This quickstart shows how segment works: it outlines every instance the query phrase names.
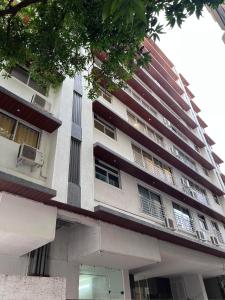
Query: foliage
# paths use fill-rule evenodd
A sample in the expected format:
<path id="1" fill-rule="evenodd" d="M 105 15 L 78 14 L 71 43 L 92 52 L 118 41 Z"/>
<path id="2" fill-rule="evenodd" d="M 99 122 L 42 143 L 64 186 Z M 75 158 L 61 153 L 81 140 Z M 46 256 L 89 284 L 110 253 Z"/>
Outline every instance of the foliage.
<path id="1" fill-rule="evenodd" d="M 180 26 L 187 17 L 195 13 L 199 18 L 205 4 L 215 8 L 224 1 L 220 0 L 206 1 L 202 0 L 85 0 L 1 0 L 0 5 L 0 70 L 9 70 L 17 64 L 29 66 L 32 77 L 42 84 L 51 84 L 55 86 L 59 85 L 66 76 L 73 77 L 76 72 L 87 71 L 87 77 L 91 87 L 89 96 L 93 99 L 98 91 L 99 74 L 104 77 L 108 88 L 112 88 L 112 81 L 120 86 L 131 76 L 137 66 L 142 66 L 151 60 L 148 53 L 142 53 L 141 43 L 146 36 L 156 39 L 163 33 L 163 29 L 167 24 L 161 25 L 158 19 L 159 13 L 164 13 L 168 23 L 172 28 L 176 23 Z M 106 53 L 107 59 L 103 61 L 101 70 L 97 72 L 92 67 L 94 63 L 94 56 L 99 53 Z"/>

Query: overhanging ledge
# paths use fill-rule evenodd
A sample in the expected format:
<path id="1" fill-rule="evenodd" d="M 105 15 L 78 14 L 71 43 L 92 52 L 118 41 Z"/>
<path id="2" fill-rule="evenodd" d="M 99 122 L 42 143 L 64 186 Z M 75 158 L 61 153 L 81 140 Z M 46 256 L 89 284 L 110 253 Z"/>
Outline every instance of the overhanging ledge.
<path id="1" fill-rule="evenodd" d="M 25 100 L 4 88 L 0 86 L 0 108 L 33 125 L 41 129 L 51 133 L 61 126 L 62 122 L 56 118 L 51 114 L 41 109 L 29 102 Z"/>
<path id="2" fill-rule="evenodd" d="M 0 192 L 2 191 L 17 195 L 34 200 L 42 201 L 43 200 L 48 200 L 56 196 L 56 191 L 52 189 L 46 187 L 26 180 L 10 174 L 0 171 Z"/>

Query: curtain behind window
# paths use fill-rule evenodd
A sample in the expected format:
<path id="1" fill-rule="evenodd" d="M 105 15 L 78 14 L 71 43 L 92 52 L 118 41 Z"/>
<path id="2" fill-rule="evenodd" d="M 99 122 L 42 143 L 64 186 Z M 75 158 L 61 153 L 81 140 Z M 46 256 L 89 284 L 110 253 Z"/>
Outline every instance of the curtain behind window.
<path id="1" fill-rule="evenodd" d="M 15 142 L 20 143 L 20 144 L 24 143 L 31 146 L 35 148 L 37 148 L 38 144 L 39 133 L 37 131 L 30 128 L 20 123 L 19 122 L 17 129 L 15 138 Z"/>
<path id="2" fill-rule="evenodd" d="M 12 139 L 13 135 L 13 133 L 16 121 L 13 119 L 1 113 L 0 114 L 0 135 L 5 137 L 9 139 Z"/>

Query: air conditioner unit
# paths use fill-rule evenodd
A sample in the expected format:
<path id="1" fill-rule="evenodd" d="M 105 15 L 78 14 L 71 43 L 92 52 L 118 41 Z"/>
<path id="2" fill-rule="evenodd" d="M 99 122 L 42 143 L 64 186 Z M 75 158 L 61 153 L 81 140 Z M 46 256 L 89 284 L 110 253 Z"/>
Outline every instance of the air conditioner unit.
<path id="1" fill-rule="evenodd" d="M 44 163 L 44 157 L 42 152 L 35 148 L 25 144 L 21 144 L 19 150 L 17 160 L 17 165 L 22 164 L 26 164 L 32 167 L 37 166 L 37 167 L 41 167 Z"/>
<path id="2" fill-rule="evenodd" d="M 206 239 L 206 235 L 204 231 L 197 230 L 196 232 L 197 236 L 197 238 L 203 241 L 204 241 L 208 240 Z"/>
<path id="3" fill-rule="evenodd" d="M 190 194 L 193 198 L 197 198 L 197 196 L 196 192 L 192 191 L 194 190 L 189 190 Z"/>
<path id="4" fill-rule="evenodd" d="M 165 218 L 165 223 L 166 227 L 172 230 L 173 230 L 177 229 L 175 228 L 173 219 L 169 218 Z"/>
<path id="5" fill-rule="evenodd" d="M 190 187 L 190 185 L 187 179 L 182 177 L 181 176 L 181 180 L 180 178 L 182 185 L 183 185 L 187 187 Z"/>
<path id="6" fill-rule="evenodd" d="M 210 237 L 212 244 L 213 244 L 217 246 L 219 246 L 219 242 L 217 237 L 215 236 L 210 236 Z"/>
<path id="7" fill-rule="evenodd" d="M 45 100 L 45 99 L 40 96 L 36 94 L 34 96 L 33 94 L 32 100 L 31 102 L 38 107 L 48 112 L 50 112 L 51 108 L 51 104 Z"/>

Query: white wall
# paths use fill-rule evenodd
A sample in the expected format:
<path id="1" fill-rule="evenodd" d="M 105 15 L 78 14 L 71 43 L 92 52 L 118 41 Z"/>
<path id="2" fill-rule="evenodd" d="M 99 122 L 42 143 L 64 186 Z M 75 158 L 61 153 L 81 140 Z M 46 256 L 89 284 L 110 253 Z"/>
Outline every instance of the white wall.
<path id="1" fill-rule="evenodd" d="M 64 278 L 58 278 L 36 277 L 14 276 L 0 275 L 0 299 L 9 300 L 28 300 L 32 299 L 39 300 L 65 300 L 66 298 L 65 292 L 66 288 L 66 283 Z"/>

